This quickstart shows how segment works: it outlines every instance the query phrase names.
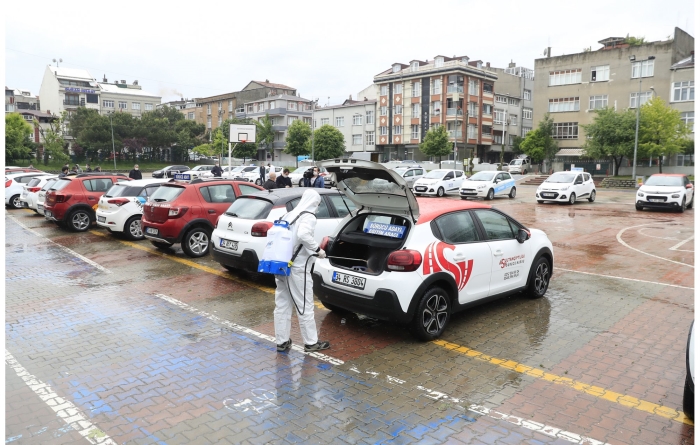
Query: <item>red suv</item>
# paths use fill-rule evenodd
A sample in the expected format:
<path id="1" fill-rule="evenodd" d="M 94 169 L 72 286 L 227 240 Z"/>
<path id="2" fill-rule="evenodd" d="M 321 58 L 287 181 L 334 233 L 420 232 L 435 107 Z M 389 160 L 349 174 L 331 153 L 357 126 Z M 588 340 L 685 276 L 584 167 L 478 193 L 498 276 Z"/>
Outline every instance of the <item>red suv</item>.
<path id="1" fill-rule="evenodd" d="M 92 223 L 96 221 L 95 210 L 101 196 L 117 182 L 131 180 L 122 174 L 98 173 L 87 173 L 59 178 L 48 191 L 44 205 L 46 219 L 56 222 L 59 226 L 68 228 L 80 232 L 87 231 Z"/>
<path id="2" fill-rule="evenodd" d="M 202 257 L 208 253 L 211 235 L 221 214 L 227 210 L 238 197 L 263 190 L 263 188 L 246 182 L 227 179 L 197 179 L 188 183 L 174 180 L 163 184 L 153 193 L 144 205 L 141 225 L 143 234 L 157 248 L 167 248 L 179 242 L 185 254 L 191 257 Z"/>

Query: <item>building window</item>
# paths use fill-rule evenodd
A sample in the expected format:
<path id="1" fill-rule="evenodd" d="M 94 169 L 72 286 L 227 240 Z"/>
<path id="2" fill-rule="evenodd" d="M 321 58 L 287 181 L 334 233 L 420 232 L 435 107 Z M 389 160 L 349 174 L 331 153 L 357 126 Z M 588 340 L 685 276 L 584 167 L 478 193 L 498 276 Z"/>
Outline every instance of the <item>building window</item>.
<path id="1" fill-rule="evenodd" d="M 296 102 L 288 101 L 287 104 L 287 109 L 290 110 L 297 110 L 297 104 Z"/>
<path id="2" fill-rule="evenodd" d="M 375 137 L 375 132 L 373 131 L 367 131 L 366 134 L 366 145 L 371 146 L 375 145 L 375 141 L 374 143 Z"/>
<path id="3" fill-rule="evenodd" d="M 432 94 L 441 94 L 442 90 L 442 84 L 441 79 L 434 79 L 432 82 L 433 86 L 431 95 Z"/>
<path id="4" fill-rule="evenodd" d="M 553 71 L 549 73 L 549 86 L 565 85 L 570 84 L 574 84 L 581 83 L 581 69 L 572 69 L 568 70 Z"/>
<path id="5" fill-rule="evenodd" d="M 507 102 L 507 98 L 504 96 L 502 96 L 496 95 L 495 100 L 497 103 L 501 103 L 506 104 Z"/>
<path id="6" fill-rule="evenodd" d="M 367 111 L 366 114 L 366 123 L 369 124 L 373 124 L 374 122 L 374 111 Z"/>
<path id="7" fill-rule="evenodd" d="M 693 154 L 687 155 L 680 154 L 678 155 L 677 156 L 677 166 L 694 166 L 694 156 Z"/>
<path id="8" fill-rule="evenodd" d="M 565 123 L 554 123 L 553 126 L 552 138 L 557 139 L 578 139 L 578 122 L 567 122 Z"/>
<path id="9" fill-rule="evenodd" d="M 436 68 L 445 66 L 444 65 L 444 59 L 445 58 L 439 57 L 435 59 L 435 66 Z"/>
<path id="10" fill-rule="evenodd" d="M 652 98 L 652 93 L 653 92 L 650 91 L 646 92 L 642 92 L 641 95 L 637 92 L 633 93 L 630 94 L 630 108 L 636 108 L 638 102 L 642 105 Z M 637 99 L 638 95 L 639 97 L 639 102 Z"/>
<path id="11" fill-rule="evenodd" d="M 494 115 L 494 123 L 497 123 L 501 124 L 507 121 L 507 114 L 504 110 L 496 109 Z"/>
<path id="12" fill-rule="evenodd" d="M 489 104 L 483 104 L 483 114 L 487 116 L 493 115 L 492 114 L 492 112 L 493 106 Z"/>
<path id="13" fill-rule="evenodd" d="M 223 117 L 220 115 L 219 114 L 218 121 L 218 126 L 220 127 L 222 124 Z"/>
<path id="14" fill-rule="evenodd" d="M 492 131 L 492 127 L 489 125 L 482 125 L 482 135 L 491 137 Z"/>
<path id="15" fill-rule="evenodd" d="M 126 110 L 127 108 L 127 102 L 125 101 L 119 101 L 118 104 L 118 108 L 121 109 Z"/>
<path id="16" fill-rule="evenodd" d="M 288 118 L 287 125 L 291 125 L 294 121 L 296 121 L 298 118 L 294 116 L 289 116 Z"/>
<path id="17" fill-rule="evenodd" d="M 418 125 L 412 125 L 411 128 L 411 139 L 419 139 L 420 126 Z"/>
<path id="18" fill-rule="evenodd" d="M 96 94 L 86 94 L 86 102 L 89 103 L 99 104 L 99 96 Z"/>
<path id="19" fill-rule="evenodd" d="M 223 102 L 220 101 L 218 104 L 218 112 L 221 113 L 223 105 Z"/>
<path id="20" fill-rule="evenodd" d="M 503 140 L 503 136 L 502 133 L 495 133 L 493 136 L 493 143 L 496 144 L 502 144 Z"/>
<path id="21" fill-rule="evenodd" d="M 401 135 L 401 126 L 397 126 L 399 125 L 393 127 L 393 134 L 396 135 Z"/>
<path id="22" fill-rule="evenodd" d="M 254 105 L 252 104 L 248 104 L 246 108 L 247 109 L 247 113 L 253 113 L 254 111 Z"/>
<path id="23" fill-rule="evenodd" d="M 362 135 L 360 134 L 353 134 L 352 137 L 352 145 L 362 145 Z"/>
<path id="24" fill-rule="evenodd" d="M 335 126 L 338 127 L 343 127 L 344 125 L 344 117 L 342 116 L 338 116 L 340 117 L 335 117 Z"/>
<path id="25" fill-rule="evenodd" d="M 694 81 L 685 81 L 683 82 L 677 82 L 673 83 L 673 102 L 684 101 L 694 101 Z"/>
<path id="26" fill-rule="evenodd" d="M 388 108 L 386 106 L 382 106 L 381 108 L 380 106 L 380 115 L 382 116 L 386 116 L 388 113 Z"/>
<path id="27" fill-rule="evenodd" d="M 413 104 L 412 105 L 412 118 L 420 118 L 421 111 L 421 107 L 419 103 L 415 103 Z"/>
<path id="28" fill-rule="evenodd" d="M 145 110 L 148 111 L 152 111 L 153 109 L 153 104 L 149 103 L 146 103 L 145 106 Z"/>
<path id="29" fill-rule="evenodd" d="M 402 105 L 395 105 L 394 110 L 394 114 L 397 115 L 401 115 L 402 113 Z"/>
<path id="30" fill-rule="evenodd" d="M 382 127 L 379 127 L 380 131 L 380 135 L 388 135 L 388 127 L 384 126 L 380 126 Z"/>
<path id="31" fill-rule="evenodd" d="M 190 120 L 194 120 L 194 112 L 188 112 L 187 118 Z"/>
<path id="32" fill-rule="evenodd" d="M 469 116 L 474 117 L 476 117 L 478 113 L 477 112 L 477 108 L 478 104 L 475 102 L 469 102 L 468 107 L 468 112 Z"/>
<path id="33" fill-rule="evenodd" d="M 510 118 L 510 125 L 515 126 L 519 125 L 518 124 L 518 116 L 516 115 L 512 115 L 511 113 Z"/>
<path id="34" fill-rule="evenodd" d="M 526 119 L 532 119 L 533 114 L 533 110 L 528 108 L 523 108 L 523 118 Z"/>
<path id="35" fill-rule="evenodd" d="M 419 63 L 417 62 L 411 62 L 411 66 L 410 70 L 413 72 L 417 71 L 419 67 Z"/>
<path id="36" fill-rule="evenodd" d="M 414 82 L 412 85 L 412 96 L 415 97 L 420 97 L 421 95 L 421 83 L 419 82 Z M 416 62 L 415 62 L 416 64 L 418 63 Z"/>
<path id="37" fill-rule="evenodd" d="M 528 133 L 532 131 L 532 128 L 530 127 L 522 127 L 521 136 L 521 137 L 525 137 Z"/>
<path id="38" fill-rule="evenodd" d="M 519 100 L 517 99 L 511 98 L 510 97 L 508 101 L 509 105 L 518 106 L 519 106 Z"/>
<path id="39" fill-rule="evenodd" d="M 530 90 L 524 90 L 524 100 L 530 101 L 531 99 L 532 101 L 532 94 Z"/>
<path id="40" fill-rule="evenodd" d="M 228 102 L 228 111 L 229 113 L 233 112 L 233 102 L 234 101 L 230 100 Z"/>
<path id="41" fill-rule="evenodd" d="M 392 72 L 396 73 L 400 71 L 401 69 L 401 65 L 399 64 L 394 64 L 392 67 Z"/>
<path id="42" fill-rule="evenodd" d="M 394 94 L 402 94 L 403 86 L 403 84 L 401 83 L 397 83 L 395 84 L 394 85 Z"/>
<path id="43" fill-rule="evenodd" d="M 210 115 L 211 113 L 211 104 L 207 104 L 207 114 Z"/>
<path id="44" fill-rule="evenodd" d="M 472 124 L 471 123 L 468 127 L 467 131 L 468 139 L 476 139 L 477 137 L 476 126 Z"/>
<path id="45" fill-rule="evenodd" d="M 257 104 L 257 110 L 258 112 L 262 112 L 265 111 L 265 103 L 263 102 Z M 294 107 L 289 107 L 290 110 L 296 110 L 296 103 L 294 103 Z M 291 105 L 293 103 L 291 102 L 287 103 Z"/>
<path id="46" fill-rule="evenodd" d="M 484 93 L 487 93 L 492 94 L 493 92 L 493 84 L 488 83 L 484 83 L 483 86 Z"/>
<path id="47" fill-rule="evenodd" d="M 468 94 L 478 96 L 479 94 L 478 90 L 479 82 L 478 80 L 474 79 L 468 81 Z"/>
<path id="48" fill-rule="evenodd" d="M 438 115 L 440 112 L 441 106 L 441 102 L 439 101 L 434 101 L 433 104 L 433 113 L 434 115 Z"/>
<path id="49" fill-rule="evenodd" d="M 208 116 L 207 119 L 207 128 L 211 129 L 212 128 L 211 121 L 212 121 L 211 116 Z"/>
<path id="50" fill-rule="evenodd" d="M 141 104 L 137 102 L 132 102 L 132 110 L 140 110 L 141 106 L 140 106 Z"/>
<path id="51" fill-rule="evenodd" d="M 114 101 L 112 100 L 103 100 L 103 107 L 106 108 L 114 108 Z"/>
<path id="52" fill-rule="evenodd" d="M 608 95 L 596 95 L 589 97 L 589 109 L 591 110 L 600 109 L 604 108 L 608 106 Z"/>
<path id="53" fill-rule="evenodd" d="M 514 145 L 514 139 L 516 136 L 517 135 L 510 134 L 509 137 L 509 145 L 512 146 Z"/>
<path id="54" fill-rule="evenodd" d="M 631 78 L 639 78 L 641 72 L 641 77 L 652 77 L 654 72 L 654 59 L 650 60 L 647 60 L 636 62 L 632 64 L 632 73 Z"/>
<path id="55" fill-rule="evenodd" d="M 595 66 L 591 67 L 591 82 L 600 82 L 609 80 L 609 69 L 610 71 L 609 65 L 603 65 L 601 66 Z"/>
<path id="56" fill-rule="evenodd" d="M 383 85 L 381 86 L 380 87 L 380 96 L 387 96 L 388 94 L 388 87 L 387 85 Z"/>
<path id="57" fill-rule="evenodd" d="M 688 127 L 691 132 L 694 132 L 694 112 L 692 111 L 690 112 L 682 112 L 681 114 L 681 118 Z"/>
<path id="58" fill-rule="evenodd" d="M 549 99 L 549 105 L 548 112 L 562 112 L 579 111 L 580 107 L 580 102 L 579 97 L 570 97 L 568 98 L 561 98 Z"/>
<path id="59" fill-rule="evenodd" d="M 321 126 L 325 125 L 329 125 L 329 118 L 321 118 Z"/>
<path id="60" fill-rule="evenodd" d="M 353 125 L 362 125 L 362 115 L 360 114 L 354 114 L 353 117 Z"/>

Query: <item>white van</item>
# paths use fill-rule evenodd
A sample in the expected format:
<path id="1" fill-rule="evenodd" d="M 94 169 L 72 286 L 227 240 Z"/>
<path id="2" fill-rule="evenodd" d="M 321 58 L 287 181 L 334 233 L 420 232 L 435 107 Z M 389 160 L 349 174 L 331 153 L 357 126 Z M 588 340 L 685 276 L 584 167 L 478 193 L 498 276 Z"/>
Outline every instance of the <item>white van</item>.
<path id="1" fill-rule="evenodd" d="M 528 173 L 528 171 L 532 171 L 531 161 L 529 157 L 521 157 L 514 159 L 508 164 L 507 171 L 510 173 L 522 174 L 524 175 Z"/>

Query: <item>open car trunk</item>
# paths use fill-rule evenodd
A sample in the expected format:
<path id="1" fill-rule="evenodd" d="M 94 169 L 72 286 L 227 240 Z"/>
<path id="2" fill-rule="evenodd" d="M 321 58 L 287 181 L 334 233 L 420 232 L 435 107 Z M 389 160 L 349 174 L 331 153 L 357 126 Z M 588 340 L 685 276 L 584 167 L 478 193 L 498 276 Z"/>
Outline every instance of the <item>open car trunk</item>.
<path id="1" fill-rule="evenodd" d="M 390 253 L 401 248 L 404 244 L 411 226 L 409 219 L 396 215 L 374 214 L 360 214 L 348 223 L 331 243 L 327 253 L 331 265 L 357 272 L 378 275 L 385 270 L 387 258 Z"/>

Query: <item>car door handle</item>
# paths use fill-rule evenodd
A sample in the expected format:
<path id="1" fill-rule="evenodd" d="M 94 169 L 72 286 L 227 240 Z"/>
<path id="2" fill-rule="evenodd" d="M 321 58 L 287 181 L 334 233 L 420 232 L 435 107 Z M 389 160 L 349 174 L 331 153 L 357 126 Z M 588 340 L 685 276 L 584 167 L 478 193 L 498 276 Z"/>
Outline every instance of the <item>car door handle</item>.
<path id="1" fill-rule="evenodd" d="M 208 212 L 210 214 L 215 214 L 216 212 L 215 210 L 211 209 L 209 209 Z"/>
<path id="2" fill-rule="evenodd" d="M 502 256 L 503 254 L 503 252 L 499 249 L 493 252 L 494 257 L 495 256 Z"/>
<path id="3" fill-rule="evenodd" d="M 88 195 L 88 200 L 94 200 L 97 198 L 89 196 Z"/>
<path id="4" fill-rule="evenodd" d="M 459 261 L 465 260 L 467 258 L 462 254 L 461 253 L 456 255 L 453 258 L 454 260 Z"/>

